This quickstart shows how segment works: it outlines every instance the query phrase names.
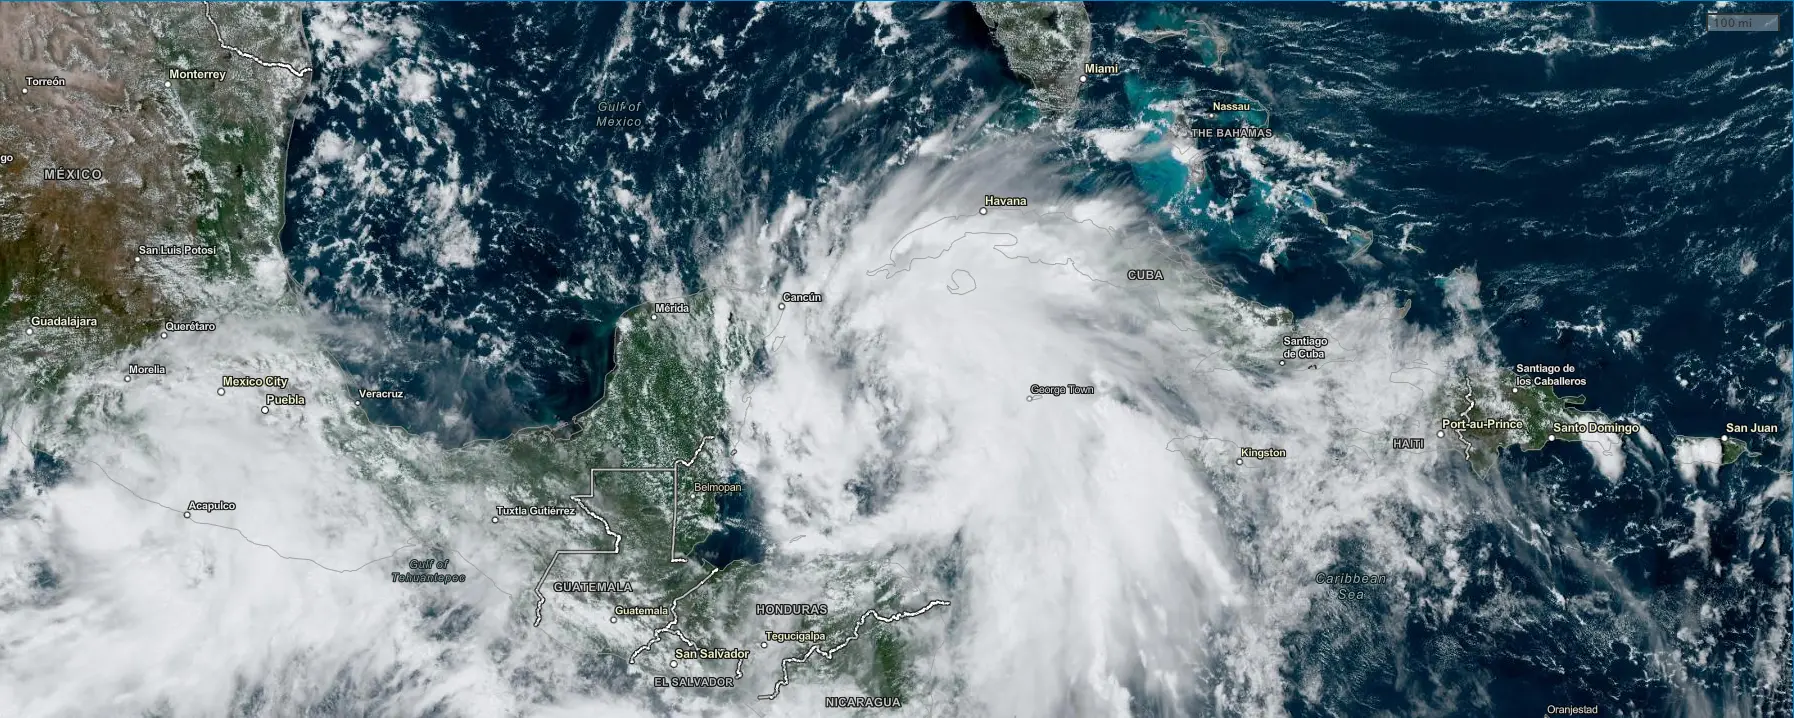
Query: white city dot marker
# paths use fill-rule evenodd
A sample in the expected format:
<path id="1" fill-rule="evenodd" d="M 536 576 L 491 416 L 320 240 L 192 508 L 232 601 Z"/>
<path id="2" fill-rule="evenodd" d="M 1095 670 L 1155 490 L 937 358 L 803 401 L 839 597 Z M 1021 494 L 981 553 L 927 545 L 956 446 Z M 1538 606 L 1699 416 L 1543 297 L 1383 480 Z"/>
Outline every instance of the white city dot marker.
<path id="1" fill-rule="evenodd" d="M 1517 393 L 1518 391 L 1518 387 L 1513 387 L 1511 390 L 1512 393 Z"/>
<path id="2" fill-rule="evenodd" d="M 610 618 L 610 622 L 612 623 L 616 623 L 618 622 L 618 618 L 614 616 Z"/>
<path id="3" fill-rule="evenodd" d="M 1443 429 L 1440 430 L 1436 432 L 1436 437 L 1443 437 L 1445 433 Z"/>
<path id="4" fill-rule="evenodd" d="M 499 517 L 497 516 L 493 516 L 492 519 L 492 523 L 497 524 L 499 521 Z"/>
<path id="5" fill-rule="evenodd" d="M 1243 465 L 1244 461 L 1243 462 L 1243 458 L 1236 458 L 1236 465 Z"/>
<path id="6" fill-rule="evenodd" d="M 678 663 L 678 660 L 674 659 L 676 660 L 670 660 L 669 663 L 669 667 L 677 667 Z"/>
<path id="7" fill-rule="evenodd" d="M 769 643 L 764 641 L 760 644 L 761 649 L 762 648 L 767 648 L 769 645 Z"/>
<path id="8" fill-rule="evenodd" d="M 130 382 L 132 377 L 129 375 L 124 376 L 124 381 L 128 383 L 129 382 Z"/>
<path id="9" fill-rule="evenodd" d="M 162 339 L 167 339 L 169 336 L 168 332 L 164 331 L 160 335 Z"/>
<path id="10" fill-rule="evenodd" d="M 979 210 L 979 214 L 984 215 L 988 214 L 988 207 L 981 207 Z"/>
<path id="11" fill-rule="evenodd" d="M 1548 441 L 1555 441 L 1556 437 L 1555 438 L 1555 434 L 1551 434 L 1549 435 L 1548 436 Z"/>
<path id="12" fill-rule="evenodd" d="M 271 411 L 268 406 L 265 405 L 260 408 L 260 412 L 263 414 L 267 414 Z"/>
<path id="13" fill-rule="evenodd" d="M 191 518 L 191 513 L 190 511 L 187 511 L 183 512 L 183 518 Z"/>
<path id="14" fill-rule="evenodd" d="M 31 327 L 28 327 L 26 331 L 27 336 L 28 335 L 32 335 L 35 333 L 35 329 Z"/>
<path id="15" fill-rule="evenodd" d="M 785 304 L 781 302 L 782 303 L 779 303 L 777 309 L 781 310 L 785 309 Z"/>
<path id="16" fill-rule="evenodd" d="M 217 389 L 217 395 L 221 396 L 225 396 L 225 388 L 221 387 Z"/>
<path id="17" fill-rule="evenodd" d="M 165 87 L 171 87 L 173 82 L 169 81 L 165 81 Z"/>
<path id="18" fill-rule="evenodd" d="M 1080 78 L 1079 82 L 1087 82 L 1088 77 L 1086 76 L 1088 75 L 1081 75 Z"/>

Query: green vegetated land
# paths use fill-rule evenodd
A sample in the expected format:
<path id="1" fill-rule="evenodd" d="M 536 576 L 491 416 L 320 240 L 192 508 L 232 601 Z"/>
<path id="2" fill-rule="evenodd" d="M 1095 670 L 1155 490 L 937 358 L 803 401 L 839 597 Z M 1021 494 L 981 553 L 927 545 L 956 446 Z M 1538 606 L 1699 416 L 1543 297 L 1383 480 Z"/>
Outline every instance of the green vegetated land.
<path id="1" fill-rule="evenodd" d="M 54 30 L 89 42 L 74 56 L 43 55 L 29 48 L 17 68 L 0 59 L 0 73 L 67 76 L 69 85 L 18 96 L 0 106 L 0 139 L 9 161 L 0 166 L 0 326 L 0 350 L 20 360 L 4 371 L 33 395 L 56 391 L 69 372 L 155 336 L 162 321 L 203 318 L 204 281 L 248 278 L 255 259 L 275 252 L 283 207 L 284 148 L 293 105 L 305 86 L 300 78 L 242 60 L 222 49 L 199 4 L 146 9 L 122 6 L 60 7 L 41 17 L 17 18 L 12 30 L 24 36 Z M 218 5 L 212 9 L 234 42 L 304 62 L 297 7 L 279 6 L 253 12 Z M 216 253 L 185 256 L 140 255 L 139 246 L 210 246 Z M 226 80 L 170 79 L 170 68 L 224 71 Z M 28 328 L 33 318 L 92 320 L 87 326 Z"/>
<path id="2" fill-rule="evenodd" d="M 1501 450 L 1511 445 L 1525 451 L 1538 451 L 1553 441 L 1580 442 L 1581 435 L 1571 431 L 1558 431 L 1556 425 L 1579 423 L 1617 423 L 1597 411 L 1583 409 L 1587 398 L 1581 395 L 1559 396 L 1552 386 L 1515 386 L 1516 375 L 1504 372 L 1499 382 L 1466 382 L 1452 393 L 1453 405 L 1448 416 L 1458 418 L 1468 404 L 1465 395 L 1476 402 L 1465 417 L 1474 420 L 1513 418 L 1521 423 L 1520 429 L 1469 429 L 1462 432 L 1469 445 L 1470 464 L 1478 473 L 1495 470 Z M 1749 454 L 1746 443 L 1729 436 L 1722 436 L 1721 465 L 1730 465 Z M 1455 442 L 1457 432 L 1448 430 L 1446 440 Z"/>
<path id="3" fill-rule="evenodd" d="M 459 480 L 496 488 L 511 505 L 571 505 L 570 495 L 584 492 L 590 468 L 667 467 L 697 457 L 689 469 L 681 467 L 679 506 L 670 513 L 670 473 L 600 473 L 590 506 L 624 537 L 620 554 L 562 559 L 551 580 L 633 580 L 637 592 L 620 601 L 635 605 L 668 605 L 715 569 L 694 559 L 682 565 L 668 562 L 672 522 L 679 524 L 677 553 L 687 556 L 716 526 L 714 494 L 691 492 L 692 483 L 725 483 L 728 448 L 720 434 L 727 419 L 726 380 L 750 364 L 759 339 L 733 322 L 718 337 L 717 304 L 701 295 L 690 300 L 691 314 L 654 314 L 646 306 L 627 312 L 617 325 L 617 362 L 600 403 L 567 426 L 521 433 L 506 440 L 461 451 L 451 471 Z M 828 596 L 765 596 L 766 573 L 752 564 L 729 565 L 678 604 L 679 626 L 688 635 L 708 646 L 751 649 L 756 661 L 774 661 L 806 651 L 811 643 L 780 643 L 761 649 L 764 631 L 818 631 L 829 647 L 848 637 L 866 609 L 876 608 L 885 614 L 913 609 L 926 600 L 904 592 L 905 578 L 890 564 L 861 557 L 816 558 L 793 570 L 810 577 L 827 576 Z M 830 660 L 818 656 L 793 671 L 793 678 L 846 677 L 872 695 L 907 695 L 915 677 L 909 642 L 898 627 L 870 620 L 851 647 Z M 595 521 L 577 520 L 581 530 L 542 530 L 535 569 L 540 571 L 556 548 L 610 548 L 612 541 Z M 829 615 L 773 619 L 753 614 L 755 601 L 827 601 L 831 607 Z M 620 600 L 614 596 L 580 597 L 607 605 Z M 533 612 L 533 596 L 520 596 L 520 603 Z M 621 654 L 634 649 L 632 645 L 604 647 Z M 757 693 L 771 686 L 751 686 Z"/>

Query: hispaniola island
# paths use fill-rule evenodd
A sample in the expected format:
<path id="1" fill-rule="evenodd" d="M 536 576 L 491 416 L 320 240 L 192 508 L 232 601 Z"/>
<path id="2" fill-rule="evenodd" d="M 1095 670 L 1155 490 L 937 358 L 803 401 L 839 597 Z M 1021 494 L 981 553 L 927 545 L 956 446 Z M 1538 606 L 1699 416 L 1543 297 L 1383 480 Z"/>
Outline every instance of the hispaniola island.
<path id="1" fill-rule="evenodd" d="M 1790 717 L 1794 249 L 1794 89 L 1788 4 L 1748 2 L 141 3 L 0 3 L 0 716 L 141 718 L 739 716 L 1453 718 Z"/>

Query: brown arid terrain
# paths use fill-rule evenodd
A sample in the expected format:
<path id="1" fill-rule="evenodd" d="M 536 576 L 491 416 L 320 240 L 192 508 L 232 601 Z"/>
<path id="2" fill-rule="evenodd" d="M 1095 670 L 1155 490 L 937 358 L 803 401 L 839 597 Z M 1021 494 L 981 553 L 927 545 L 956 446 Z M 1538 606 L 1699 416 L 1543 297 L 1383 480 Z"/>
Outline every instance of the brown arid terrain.
<path id="1" fill-rule="evenodd" d="M 277 260 L 286 139 L 294 106 L 310 80 L 298 6 L 267 4 L 113 4 L 33 3 L 0 5 L 0 168 L 0 349 L 12 365 L 6 375 L 47 389 L 71 368 L 155 335 L 163 321 L 211 320 L 190 315 L 230 283 L 254 281 L 256 263 Z M 88 327 L 43 325 L 41 318 L 75 318 Z"/>

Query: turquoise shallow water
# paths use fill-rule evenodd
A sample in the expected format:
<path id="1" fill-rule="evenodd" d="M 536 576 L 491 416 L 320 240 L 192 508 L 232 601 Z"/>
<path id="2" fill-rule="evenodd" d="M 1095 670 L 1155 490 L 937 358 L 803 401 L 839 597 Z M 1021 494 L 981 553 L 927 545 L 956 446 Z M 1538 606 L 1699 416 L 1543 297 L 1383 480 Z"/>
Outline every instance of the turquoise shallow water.
<path id="1" fill-rule="evenodd" d="M 1407 320 L 1439 332 L 1457 331 L 1440 277 L 1473 272 L 1494 346 L 1509 363 L 1575 363 L 1592 377 L 1588 406 L 1643 421 L 1656 436 L 1713 435 L 1726 420 L 1786 418 L 1791 214 L 1787 34 L 1705 36 L 1695 6 L 1623 4 L 1382 8 L 1254 3 L 1247 5 L 1092 5 L 1095 59 L 1123 64 L 1123 76 L 1090 83 L 1054 157 L 1083 191 L 1128 190 L 1236 293 L 1301 314 L 1383 289 L 1413 301 Z M 371 20 L 407 21 L 420 32 L 359 63 L 317 46 L 318 82 L 293 141 L 284 246 L 306 294 L 352 327 L 335 348 L 343 365 L 369 387 L 405 389 L 417 401 L 369 406 L 376 418 L 455 443 L 569 418 L 601 396 L 616 316 L 638 301 L 642 278 L 664 271 L 700 288 L 696 269 L 730 232 L 835 178 L 875 182 L 898 150 L 993 102 L 1007 132 L 1041 119 L 968 8 L 894 7 L 906 38 L 845 6 L 818 5 L 759 14 L 749 5 L 675 6 L 563 5 L 355 6 Z M 1287 639 L 1291 715 L 1539 715 L 1539 702 L 1599 703 L 1608 714 L 1788 714 L 1770 666 L 1788 663 L 1788 638 L 1777 601 L 1788 593 L 1788 504 L 1762 498 L 1788 464 L 1778 447 L 1761 445 L 1762 456 L 1691 485 L 1660 457 L 1641 457 L 1619 482 L 1600 477 L 1577 447 L 1508 455 L 1498 492 L 1555 538 L 1539 549 L 1491 518 L 1451 548 L 1480 571 L 1448 614 L 1436 586 L 1384 599 L 1357 624 L 1325 619 Z M 715 561 L 757 557 L 752 499 L 724 506 L 731 527 L 703 550 Z M 1181 127 L 1267 124 L 1277 141 L 1196 140 L 1181 161 L 1169 148 Z M 1143 152 L 1112 161 L 1088 145 L 1086 130 L 1128 131 L 1144 123 Z M 1211 101 L 1251 101 L 1263 109 L 1206 116 L 1191 110 Z M 1196 695 L 1185 705 L 1142 706 L 1140 714 L 1220 711 Z M 851 113 L 839 110 L 845 88 L 886 98 Z M 404 80 L 424 69 L 439 77 L 426 104 Z M 1699 536 L 1712 547 L 1706 560 L 1670 549 Z M 1675 637 L 1680 623 L 1699 618 L 1698 646 Z M 1582 626 L 1604 621 L 1620 627 L 1594 641 Z M 598 128 L 606 121 L 642 123 L 642 132 Z M 1180 31 L 1148 43 L 1139 32 Z M 1250 515 L 1228 528 L 1249 535 Z"/>

